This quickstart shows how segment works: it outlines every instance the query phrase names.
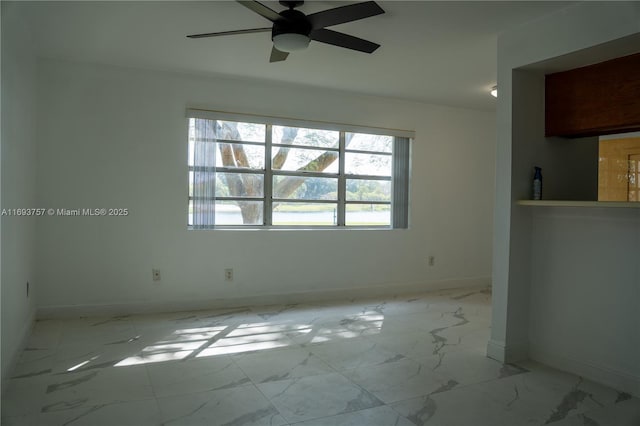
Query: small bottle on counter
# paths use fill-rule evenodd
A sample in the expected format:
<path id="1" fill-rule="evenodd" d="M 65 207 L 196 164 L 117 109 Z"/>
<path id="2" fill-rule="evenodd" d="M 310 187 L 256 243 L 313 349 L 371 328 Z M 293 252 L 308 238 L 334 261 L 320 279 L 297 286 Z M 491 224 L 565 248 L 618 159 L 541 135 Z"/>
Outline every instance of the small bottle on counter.
<path id="1" fill-rule="evenodd" d="M 537 167 L 534 167 L 533 190 L 533 200 L 541 200 L 542 198 L 542 177 L 541 168 L 536 166 Z"/>

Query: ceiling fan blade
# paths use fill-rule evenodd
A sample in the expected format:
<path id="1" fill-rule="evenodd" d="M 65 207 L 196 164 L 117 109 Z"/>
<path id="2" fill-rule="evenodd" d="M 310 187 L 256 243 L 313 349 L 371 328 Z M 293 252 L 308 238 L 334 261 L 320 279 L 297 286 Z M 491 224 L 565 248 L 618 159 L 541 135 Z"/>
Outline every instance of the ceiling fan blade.
<path id="1" fill-rule="evenodd" d="M 237 2 L 258 14 L 273 22 L 280 19 L 283 19 L 282 16 L 275 11 L 257 1 L 245 0 L 237 0 Z"/>
<path id="2" fill-rule="evenodd" d="M 288 57 L 289 53 L 290 52 L 283 52 L 275 48 L 275 45 L 272 49 L 270 59 L 270 63 L 283 61 Z"/>
<path id="3" fill-rule="evenodd" d="M 374 1 L 369 1 L 340 7 L 339 7 L 307 15 L 307 17 L 311 23 L 313 29 L 318 29 L 343 23 L 354 21 L 381 14 L 386 12 Z"/>
<path id="4" fill-rule="evenodd" d="M 311 39 L 336 46 L 368 53 L 374 52 L 381 45 L 343 33 L 323 28 L 323 29 L 313 30 L 310 35 Z"/>
<path id="5" fill-rule="evenodd" d="M 187 37 L 192 39 L 212 37 L 219 36 L 231 35 L 240 34 L 254 33 L 267 32 L 271 32 L 273 28 L 269 27 L 270 28 L 259 28 L 240 30 L 227 31 L 221 32 L 187 35 Z"/>

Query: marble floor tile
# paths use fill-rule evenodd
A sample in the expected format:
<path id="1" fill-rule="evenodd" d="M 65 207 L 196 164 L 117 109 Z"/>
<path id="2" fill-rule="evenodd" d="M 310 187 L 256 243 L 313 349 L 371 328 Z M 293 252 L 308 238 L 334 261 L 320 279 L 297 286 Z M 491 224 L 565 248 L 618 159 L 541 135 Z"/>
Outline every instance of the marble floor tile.
<path id="1" fill-rule="evenodd" d="M 52 349 L 56 348 L 60 341 L 62 325 L 57 321 L 49 320 L 45 321 L 37 321 L 34 326 L 26 342 L 26 347 L 32 349 Z M 41 322 L 47 325 L 40 325 Z"/>
<path id="2" fill-rule="evenodd" d="M 55 363 L 55 359 L 56 351 L 49 349 L 42 349 L 26 348 L 21 355 L 14 367 L 11 377 L 13 379 L 20 379 L 34 377 L 51 373 Z"/>
<path id="3" fill-rule="evenodd" d="M 119 315 L 115 316 L 88 316 L 78 317 L 60 320 L 61 330 L 62 335 L 68 334 L 72 332 L 76 332 L 81 333 L 87 331 L 94 331 L 99 332 L 104 330 L 129 328 L 132 327 L 131 319 L 133 315 Z"/>
<path id="4" fill-rule="evenodd" d="M 447 312 L 434 312 L 427 310 L 417 313 L 401 313 L 393 315 L 386 315 L 382 324 L 381 335 L 390 334 L 396 335 L 405 333 L 428 332 L 432 330 L 443 329 L 453 326 L 461 321 L 453 315 L 457 308 L 452 306 Z"/>
<path id="5" fill-rule="evenodd" d="M 305 305 L 308 316 L 311 320 L 320 321 L 348 318 L 354 316 L 359 315 L 367 310 L 367 303 L 356 303 L 354 299 L 353 301 L 340 301 L 328 302 L 312 303 Z"/>
<path id="6" fill-rule="evenodd" d="M 530 371 L 525 373 L 512 375 L 501 379 L 477 384 L 469 387 L 488 396 L 491 400 L 504 407 L 508 407 L 508 411 L 521 419 L 528 419 L 539 424 L 551 423 L 559 421 L 569 416 L 612 405 L 621 397 L 620 393 L 614 390 L 570 374 L 551 369 L 536 363 L 522 363 Z"/>
<path id="7" fill-rule="evenodd" d="M 337 370 L 344 370 L 367 366 L 373 366 L 384 363 L 391 362 L 404 358 L 400 353 L 389 348 L 382 346 L 373 340 L 366 338 L 355 338 L 347 340 L 307 346 L 310 351 Z"/>
<path id="8" fill-rule="evenodd" d="M 382 329 L 385 318 L 383 314 L 371 311 L 365 311 L 353 315 L 323 320 L 316 323 L 319 328 L 333 331 L 337 333 L 343 333 L 355 337 L 380 334 Z"/>
<path id="9" fill-rule="evenodd" d="M 18 358 L 17 363 L 19 364 L 33 362 L 41 361 L 45 362 L 49 360 L 53 361 L 56 351 L 56 349 L 48 348 L 43 348 L 31 347 L 27 346 L 23 351 Z"/>
<path id="10" fill-rule="evenodd" d="M 189 323 L 191 324 L 174 324 L 171 326 L 166 326 L 154 328 L 147 328 L 138 333 L 139 339 L 148 345 L 153 344 L 172 343 L 194 341 L 203 341 L 207 340 L 214 341 L 233 330 L 233 327 L 229 325 L 217 325 L 217 326 Z"/>
<path id="11" fill-rule="evenodd" d="M 431 393 L 440 389 L 446 389 L 450 386 L 445 379 L 435 373 L 429 368 L 424 365 L 407 358 L 379 365 L 374 368 L 366 366 L 351 370 L 343 371 L 344 375 L 373 394 L 385 403 L 391 403 L 402 400 Z"/>
<path id="12" fill-rule="evenodd" d="M 288 334 L 295 343 L 304 345 L 313 344 L 323 344 L 329 342 L 342 341 L 365 336 L 377 335 L 381 333 L 384 316 L 375 312 L 367 312 L 357 311 L 347 314 L 343 313 L 333 317 L 315 317 L 305 323 L 309 327 Z"/>
<path id="13" fill-rule="evenodd" d="M 257 385 L 259 389 L 277 408 L 286 420 L 292 423 L 318 418 L 342 414 L 383 405 L 381 401 L 373 395 L 350 381 L 340 374 L 335 373 L 317 376 L 311 376 L 274 382 L 269 382 Z"/>
<path id="14" fill-rule="evenodd" d="M 389 406 L 386 405 L 339 415 L 295 423 L 295 426 L 414 426 L 414 423 L 405 418 Z"/>
<path id="15" fill-rule="evenodd" d="M 288 337 L 291 334 L 311 332 L 310 331 L 313 327 L 312 325 L 299 321 L 285 320 L 276 320 L 272 321 L 266 321 L 248 322 L 242 323 L 229 327 L 225 330 L 225 338 L 240 337 L 247 337 L 265 335 L 272 335 L 281 334 Z"/>
<path id="16" fill-rule="evenodd" d="M 470 387 L 465 387 L 444 392 L 435 392 L 428 395 L 391 404 L 393 408 L 416 425 L 423 426 L 509 426 L 540 425 L 540 423 L 531 423 L 528 419 L 509 416 L 505 407 L 492 400 L 489 396 Z"/>
<path id="17" fill-rule="evenodd" d="M 145 366 L 127 366 L 95 369 L 91 370 L 52 375 L 46 388 L 44 402 L 41 409 L 42 413 L 73 409 L 82 409 L 109 404 L 148 399 L 153 399 L 154 395 Z"/>
<path id="18" fill-rule="evenodd" d="M 485 356 L 479 356 L 475 353 L 464 350 L 459 350 L 452 352 L 442 352 L 435 356 L 419 361 L 424 365 L 448 381 L 453 380 L 461 386 L 503 378 L 529 371 L 515 365 L 504 365 L 496 361 Z"/>
<path id="19" fill-rule="evenodd" d="M 365 309 L 371 309 L 371 307 L 382 307 L 382 312 L 387 316 L 403 315 L 415 313 L 426 313 L 431 303 L 428 296 L 426 298 L 424 293 L 420 294 L 414 294 L 398 295 L 381 302 L 380 300 L 375 299 L 365 300 Z"/>
<path id="20" fill-rule="evenodd" d="M 391 323 L 395 321 L 401 320 L 406 324 L 413 324 L 412 328 L 418 331 L 422 331 L 441 330 L 456 326 L 463 320 L 455 315 L 460 312 L 458 307 L 449 307 L 441 312 L 427 311 L 422 313 L 404 314 L 394 316 L 390 316 L 387 322 Z"/>
<path id="21" fill-rule="evenodd" d="M 170 330 L 195 328 L 207 326 L 207 321 L 202 320 L 208 311 L 189 311 L 187 312 L 178 312 L 162 313 L 146 314 L 133 316 L 128 320 L 137 333 L 149 332 L 160 329 L 163 330 L 165 329 Z"/>
<path id="22" fill-rule="evenodd" d="M 424 314 L 400 314 L 402 315 L 393 316 L 387 315 L 381 323 L 378 335 L 383 337 L 393 335 L 417 333 L 418 332 L 425 332 L 424 319 Z"/>
<path id="23" fill-rule="evenodd" d="M 97 319 L 95 323 L 87 321 L 70 323 L 63 326 L 59 341 L 59 345 L 79 343 L 82 342 L 88 344 L 107 344 L 111 342 L 129 339 L 137 334 L 134 327 L 130 322 L 120 321 L 110 322 L 106 319 Z"/>
<path id="24" fill-rule="evenodd" d="M 245 323 L 265 321 L 257 315 L 250 307 L 235 307 L 237 308 L 220 309 L 204 311 L 199 314 L 199 321 L 205 326 L 217 326 L 221 325 L 230 326 Z"/>
<path id="25" fill-rule="evenodd" d="M 324 324 L 322 325 L 314 325 L 310 330 L 303 333 L 299 332 L 291 332 L 286 335 L 291 339 L 293 343 L 300 345 L 308 345 L 323 344 L 331 342 L 347 341 L 365 336 L 377 335 L 380 331 L 371 328 L 363 332 L 358 331 L 336 324 Z"/>
<path id="26" fill-rule="evenodd" d="M 163 426 L 253 426 L 279 426 L 288 424 L 275 408 L 254 385 L 248 385 L 228 389 L 197 393 L 181 396 L 158 398 L 161 413 Z"/>
<path id="27" fill-rule="evenodd" d="M 188 394 L 219 389 L 232 388 L 250 383 L 250 379 L 234 362 L 229 356 L 217 356 L 213 357 L 147 364 L 147 369 L 153 390 L 156 397 L 161 397 Z"/>
<path id="28" fill-rule="evenodd" d="M 35 323 L 25 349 L 17 358 L 2 396 L 2 425 L 94 425 L 98 426 L 195 425 L 408 426 L 438 425 L 447 426 L 541 426 L 548 423 L 563 426 L 640 426 L 640 398 L 531 362 L 503 365 L 486 357 L 486 346 L 490 335 L 491 291 L 486 288 L 465 288 L 379 298 L 365 297 L 342 301 L 200 310 L 167 313 L 40 320 Z"/>
<path id="29" fill-rule="evenodd" d="M 273 321 L 277 322 L 285 320 L 296 320 L 297 318 L 304 317 L 306 313 L 306 310 L 304 306 L 299 304 L 287 304 L 285 305 L 273 305 L 265 307 L 254 307 L 250 309 L 252 313 L 263 321 Z"/>
<path id="30" fill-rule="evenodd" d="M 631 398 L 602 408 L 587 411 L 583 413 L 569 416 L 564 419 L 551 424 L 555 426 L 636 426 L 640 425 L 640 398 Z"/>
<path id="31" fill-rule="evenodd" d="M 111 344 L 89 343 L 85 342 L 65 344 L 58 347 L 55 353 L 55 361 L 52 368 L 53 373 L 77 372 L 99 368 L 104 368 L 113 367 L 125 359 L 136 355 L 145 347 L 143 343 L 133 337 L 116 344 Z"/>
<path id="32" fill-rule="evenodd" d="M 463 319 L 449 327 L 443 327 L 428 331 L 431 333 L 436 334 L 447 343 L 464 346 L 470 343 L 469 340 L 469 336 L 480 330 L 489 330 L 490 324 L 484 319 L 481 320 L 464 314 L 464 311 L 457 311 L 462 314 L 459 316 Z M 484 345 L 486 350 L 486 341 Z"/>
<path id="33" fill-rule="evenodd" d="M 459 336 L 459 344 L 460 348 L 474 353 L 479 356 L 486 356 L 487 348 L 487 342 L 489 341 L 491 334 L 491 330 L 489 324 L 485 327 L 480 327 L 469 330 L 464 330 Z"/>
<path id="34" fill-rule="evenodd" d="M 283 348 L 297 346 L 287 334 L 283 332 L 249 333 L 245 334 L 241 332 L 233 336 L 227 335 L 200 349 L 195 357 L 207 357 L 221 355 L 226 355 L 248 353 L 260 351 L 261 352 Z"/>
<path id="35" fill-rule="evenodd" d="M 160 410 L 155 399 L 150 400 L 116 403 L 93 404 L 79 408 L 46 412 L 42 413 L 39 417 L 38 422 L 38 426 L 64 426 L 68 425 L 77 426 L 156 426 L 161 424 Z"/>
<path id="36" fill-rule="evenodd" d="M 117 367 L 135 365 L 148 365 L 156 363 L 160 363 L 184 360 L 199 356 L 211 342 L 207 340 L 199 340 L 195 341 L 158 341 L 143 347 L 140 351 L 133 355 L 122 360 L 114 365 Z"/>
<path id="37" fill-rule="evenodd" d="M 323 374 L 334 373 L 333 369 L 309 350 L 305 348 L 292 348 L 279 350 L 269 351 L 265 353 L 259 352 L 242 355 L 234 355 L 233 358 L 235 362 L 254 383 L 261 383 Z"/>
<path id="38" fill-rule="evenodd" d="M 12 417 L 8 417 L 2 416 L 1 421 L 2 426 L 38 426 L 38 420 L 39 414 L 29 414 L 20 416 Z"/>
<path id="39" fill-rule="evenodd" d="M 41 407 L 44 402 L 46 389 L 49 381 L 49 374 L 19 379 L 10 379 L 2 393 L 1 410 L 2 417 L 21 417 L 39 413 Z"/>
<path id="40" fill-rule="evenodd" d="M 373 336 L 369 336 L 370 340 L 376 343 L 381 347 L 394 352 L 415 360 L 421 360 L 444 353 L 460 350 L 461 347 L 456 339 L 454 343 L 442 338 L 437 332 L 431 333 L 425 331 L 413 332 L 413 333 L 389 335 Z"/>

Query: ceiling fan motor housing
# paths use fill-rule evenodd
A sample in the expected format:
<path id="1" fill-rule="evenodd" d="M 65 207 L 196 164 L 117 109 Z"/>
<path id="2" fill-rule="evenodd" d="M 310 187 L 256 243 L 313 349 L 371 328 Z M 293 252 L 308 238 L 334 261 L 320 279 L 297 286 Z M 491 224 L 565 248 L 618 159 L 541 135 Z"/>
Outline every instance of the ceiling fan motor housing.
<path id="1" fill-rule="evenodd" d="M 304 4 L 304 1 L 302 0 L 288 0 L 290 1 L 284 0 L 280 0 L 279 3 L 283 6 L 287 7 L 291 9 L 298 7 Z"/>
<path id="2" fill-rule="evenodd" d="M 280 12 L 280 15 L 284 18 L 275 21 L 272 30 L 272 39 L 278 35 L 283 34 L 300 34 L 308 37 L 312 31 L 312 26 L 305 14 L 296 10 L 291 9 Z"/>

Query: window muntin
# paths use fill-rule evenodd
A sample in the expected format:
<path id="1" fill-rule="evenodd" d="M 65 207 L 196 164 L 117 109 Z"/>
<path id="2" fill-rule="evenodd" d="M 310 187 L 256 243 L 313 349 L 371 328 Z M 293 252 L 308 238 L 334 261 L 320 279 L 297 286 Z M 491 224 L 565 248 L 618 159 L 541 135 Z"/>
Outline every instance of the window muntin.
<path id="1" fill-rule="evenodd" d="M 406 227 L 406 220 L 399 222 L 393 219 L 397 213 L 393 206 L 398 190 L 393 185 L 396 166 L 408 170 L 409 138 L 333 130 L 327 130 L 302 127 L 251 123 L 232 120 L 218 120 L 206 118 L 189 118 L 189 202 L 188 225 L 194 228 L 261 226 L 296 227 L 333 227 L 337 226 L 384 227 Z M 408 146 L 399 150 L 406 153 L 406 159 L 399 162 L 394 159 L 394 148 L 399 139 Z M 406 195 L 402 195 L 403 205 L 399 212 L 406 217 Z"/>

